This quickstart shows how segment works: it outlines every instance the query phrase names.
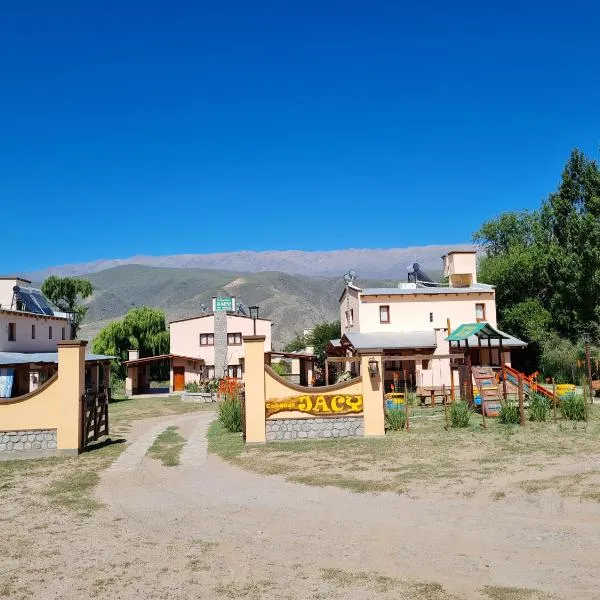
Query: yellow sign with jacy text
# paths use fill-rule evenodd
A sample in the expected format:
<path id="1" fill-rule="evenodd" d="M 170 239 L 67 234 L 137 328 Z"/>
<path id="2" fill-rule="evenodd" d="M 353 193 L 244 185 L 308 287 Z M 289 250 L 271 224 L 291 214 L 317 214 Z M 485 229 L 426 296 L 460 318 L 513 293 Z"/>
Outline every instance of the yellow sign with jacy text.
<path id="1" fill-rule="evenodd" d="M 308 394 L 277 400 L 268 400 L 265 405 L 266 418 L 278 413 L 286 411 L 297 411 L 317 416 L 331 416 L 362 413 L 363 409 L 363 396 L 343 394 L 335 395 L 326 395 Z"/>

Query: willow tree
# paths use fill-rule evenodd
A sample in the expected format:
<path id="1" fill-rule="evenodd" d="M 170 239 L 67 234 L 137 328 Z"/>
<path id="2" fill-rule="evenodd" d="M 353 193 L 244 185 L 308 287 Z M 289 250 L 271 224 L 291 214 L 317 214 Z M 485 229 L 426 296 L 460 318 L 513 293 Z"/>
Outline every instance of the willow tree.
<path id="1" fill-rule="evenodd" d="M 147 307 L 131 308 L 124 318 L 111 322 L 98 333 L 93 342 L 92 347 L 94 353 L 116 356 L 114 371 L 120 377 L 124 377 L 125 371 L 121 363 L 128 358 L 128 350 L 133 349 L 139 351 L 140 358 L 165 354 L 169 353 L 169 335 L 164 310 Z"/>

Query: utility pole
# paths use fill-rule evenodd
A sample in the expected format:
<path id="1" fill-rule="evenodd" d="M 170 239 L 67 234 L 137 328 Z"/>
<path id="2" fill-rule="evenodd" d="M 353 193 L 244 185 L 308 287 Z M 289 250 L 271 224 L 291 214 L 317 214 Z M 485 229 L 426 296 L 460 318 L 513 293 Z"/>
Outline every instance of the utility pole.
<path id="1" fill-rule="evenodd" d="M 590 403 L 593 403 L 593 395 L 594 395 L 592 383 L 591 361 L 590 352 L 590 345 L 591 335 L 588 333 L 584 333 L 583 337 L 585 345 L 585 351 L 587 371 L 587 381 L 589 388 Z"/>

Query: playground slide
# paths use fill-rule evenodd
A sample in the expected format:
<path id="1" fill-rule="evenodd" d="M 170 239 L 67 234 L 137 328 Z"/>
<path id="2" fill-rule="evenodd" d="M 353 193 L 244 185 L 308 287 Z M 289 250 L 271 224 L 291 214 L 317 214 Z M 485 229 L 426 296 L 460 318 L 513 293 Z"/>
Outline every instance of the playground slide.
<path id="1" fill-rule="evenodd" d="M 552 391 L 537 382 L 532 378 L 510 367 L 506 366 L 505 365 L 504 370 L 508 381 L 516 387 L 518 387 L 519 377 L 521 377 L 523 381 L 523 387 L 525 395 L 529 396 L 534 393 L 538 393 L 545 396 L 550 400 L 553 400 L 554 396 Z"/>

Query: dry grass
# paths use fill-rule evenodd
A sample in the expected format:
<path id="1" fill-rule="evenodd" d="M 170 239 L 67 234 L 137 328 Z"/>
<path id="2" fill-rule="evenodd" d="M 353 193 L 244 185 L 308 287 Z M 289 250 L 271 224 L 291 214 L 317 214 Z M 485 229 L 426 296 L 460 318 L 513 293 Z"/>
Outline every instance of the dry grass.
<path id="1" fill-rule="evenodd" d="M 395 598 L 407 600 L 457 600 L 457 598 L 444 590 L 443 586 L 437 583 L 412 582 L 376 573 L 359 571 L 351 571 L 334 568 L 321 569 L 321 575 L 324 582 L 328 584 L 336 591 L 346 588 L 356 589 L 362 588 L 378 595 L 389 593 Z"/>
<path id="2" fill-rule="evenodd" d="M 554 600 L 556 597 L 537 590 L 522 588 L 491 586 L 486 586 L 484 589 L 484 593 L 492 600 Z"/>
<path id="3" fill-rule="evenodd" d="M 170 426 L 166 430 L 156 437 L 151 447 L 148 449 L 147 454 L 150 457 L 160 461 L 165 466 L 170 467 L 180 465 L 180 456 L 186 441 L 178 432 L 178 427 L 174 426 Z"/>
<path id="4" fill-rule="evenodd" d="M 487 419 L 488 429 L 482 429 L 478 416 L 472 415 L 469 428 L 444 430 L 443 412 L 421 410 L 412 415 L 410 431 L 392 433 L 381 439 L 350 439 L 302 440 L 246 447 L 239 434 L 228 434 L 216 421 L 209 430 L 209 449 L 235 464 L 262 474 L 281 474 L 291 481 L 318 486 L 332 485 L 358 492 L 425 492 L 428 486 L 443 487 L 451 493 L 473 495 L 487 483 L 491 485 L 502 475 L 533 479 L 546 469 L 569 457 L 573 459 L 576 473 L 563 485 L 581 499 L 598 500 L 600 493 L 594 492 L 597 472 L 577 473 L 585 463 L 578 458 L 600 454 L 600 408 L 595 406 L 587 423 L 574 424 L 566 422 L 527 423 L 525 427 L 501 425 L 497 420 Z M 510 489 L 488 491 L 496 501 L 506 497 Z M 551 487 L 561 482 L 554 479 L 535 483 L 540 486 Z"/>
<path id="5" fill-rule="evenodd" d="M 184 414 L 201 411 L 212 411 L 216 410 L 216 403 L 198 403 L 182 402 L 179 396 L 170 396 L 168 397 L 160 397 L 138 398 L 131 399 L 121 398 L 115 399 L 110 403 L 109 414 L 111 427 L 116 427 L 119 432 L 127 431 L 130 427 L 131 421 L 148 418 L 172 415 Z"/>
<path id="6" fill-rule="evenodd" d="M 23 496 L 36 497 L 41 504 L 45 502 L 52 508 L 66 511 L 75 516 L 85 518 L 102 507 L 93 497 L 93 491 L 99 480 L 99 473 L 110 465 L 126 447 L 126 434 L 132 421 L 143 418 L 174 414 L 180 414 L 202 410 L 215 410 L 214 405 L 183 403 L 178 396 L 173 397 L 125 400 L 120 400 L 110 404 L 109 409 L 110 436 L 91 446 L 83 453 L 78 456 L 0 461 L 0 505 L 10 500 L 17 488 Z"/>

